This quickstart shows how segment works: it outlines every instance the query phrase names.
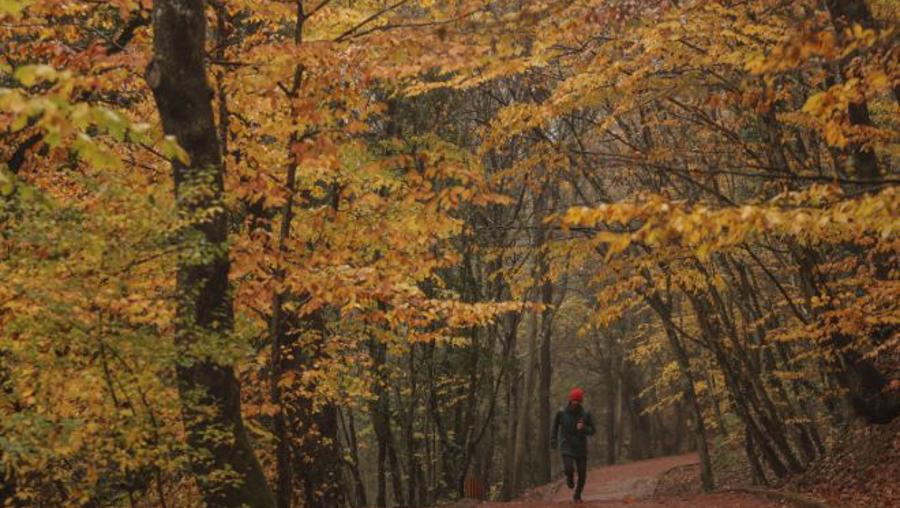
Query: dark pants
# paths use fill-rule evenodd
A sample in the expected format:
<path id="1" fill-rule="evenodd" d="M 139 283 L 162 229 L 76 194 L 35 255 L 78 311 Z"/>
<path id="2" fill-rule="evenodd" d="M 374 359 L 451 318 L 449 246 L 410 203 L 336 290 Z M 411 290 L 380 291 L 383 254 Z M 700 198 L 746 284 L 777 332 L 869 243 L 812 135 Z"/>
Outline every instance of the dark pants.
<path id="1" fill-rule="evenodd" d="M 587 460 L 586 456 L 580 457 L 575 457 L 567 455 L 563 455 L 563 461 L 564 469 L 567 480 L 572 484 L 574 469 L 577 468 L 578 477 L 573 497 L 576 500 L 580 500 L 586 479 L 586 470 Z"/>

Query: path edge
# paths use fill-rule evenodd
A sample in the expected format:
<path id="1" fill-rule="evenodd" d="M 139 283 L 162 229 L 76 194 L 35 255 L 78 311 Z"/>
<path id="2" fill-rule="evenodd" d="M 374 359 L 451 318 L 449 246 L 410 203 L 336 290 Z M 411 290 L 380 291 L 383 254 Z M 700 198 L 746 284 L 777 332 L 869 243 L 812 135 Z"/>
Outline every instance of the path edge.
<path id="1" fill-rule="evenodd" d="M 541 497 L 541 501 L 550 501 L 554 498 L 556 494 L 561 488 L 564 482 L 564 478 L 560 478 L 553 483 L 550 488 L 546 489 Z"/>
<path id="2" fill-rule="evenodd" d="M 789 491 L 782 491 L 753 487 L 733 487 L 717 490 L 720 492 L 727 492 L 749 494 L 754 496 L 767 498 L 771 500 L 789 503 L 800 508 L 833 508 L 832 506 L 821 500 L 798 493 Z"/>

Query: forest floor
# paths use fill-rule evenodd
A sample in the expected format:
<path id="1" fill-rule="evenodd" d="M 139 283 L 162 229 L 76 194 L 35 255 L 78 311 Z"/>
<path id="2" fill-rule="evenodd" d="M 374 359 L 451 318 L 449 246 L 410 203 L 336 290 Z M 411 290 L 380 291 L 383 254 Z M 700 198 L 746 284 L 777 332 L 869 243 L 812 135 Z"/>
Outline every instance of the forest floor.
<path id="1" fill-rule="evenodd" d="M 711 494 L 693 493 L 670 495 L 655 495 L 657 484 L 662 475 L 671 469 L 695 464 L 699 461 L 695 453 L 676 456 L 664 457 L 625 464 L 593 468 L 588 471 L 587 481 L 583 494 L 584 503 L 578 506 L 586 508 L 616 508 L 620 507 L 637 508 L 686 508 L 690 507 L 711 508 L 715 507 L 746 508 L 772 508 L 790 506 L 785 504 L 767 500 L 743 493 L 715 493 Z M 477 505 L 482 508 L 556 508 L 572 504 L 571 493 L 562 480 L 558 481 L 531 491 L 521 500 L 508 503 L 485 503 Z"/>
<path id="2" fill-rule="evenodd" d="M 855 424 L 841 437 L 828 443 L 829 453 L 814 462 L 806 472 L 770 487 L 784 493 L 797 493 L 809 498 L 824 500 L 829 506 L 845 508 L 863 508 L 900 507 L 900 417 L 888 425 L 867 425 Z M 655 493 L 670 495 L 700 494 L 699 467 L 696 463 L 677 466 L 664 473 L 660 479 Z M 750 475 L 745 462 L 738 451 L 714 455 L 714 465 L 717 487 L 751 487 Z M 721 445 L 716 448 L 720 451 L 728 445 Z"/>
<path id="3" fill-rule="evenodd" d="M 804 506 L 827 506 L 816 500 L 824 500 L 828 506 L 847 508 L 900 507 L 900 418 L 890 424 L 879 426 L 855 426 L 839 439 L 828 444 L 829 453 L 812 464 L 807 472 L 765 489 L 753 489 L 745 462 L 728 444 L 721 443 L 715 448 L 714 467 L 718 492 L 707 494 L 701 492 L 699 478 L 699 460 L 696 454 L 678 455 L 590 469 L 583 495 L 584 504 L 572 505 L 571 493 L 562 479 L 527 491 L 519 500 L 507 503 L 477 503 L 471 499 L 454 505 L 463 508 L 561 508 L 569 506 L 588 508 L 714 508 L 769 508 L 801 506 L 796 502 L 802 501 Z M 785 501 L 763 497 L 763 492 Z"/>

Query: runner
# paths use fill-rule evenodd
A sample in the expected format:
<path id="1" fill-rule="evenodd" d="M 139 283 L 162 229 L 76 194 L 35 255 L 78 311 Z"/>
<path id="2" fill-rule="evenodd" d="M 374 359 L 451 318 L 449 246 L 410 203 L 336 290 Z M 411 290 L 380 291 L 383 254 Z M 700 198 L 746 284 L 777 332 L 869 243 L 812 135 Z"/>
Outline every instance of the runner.
<path id="1" fill-rule="evenodd" d="M 555 417 L 551 431 L 550 445 L 554 449 L 560 449 L 564 466 L 567 485 L 570 489 L 575 488 L 573 499 L 576 503 L 582 502 L 581 496 L 586 480 L 587 452 L 587 436 L 595 434 L 595 427 L 590 413 L 582 407 L 584 393 L 582 389 L 576 387 L 570 391 L 568 404 L 559 410 Z M 578 476 L 576 485 L 573 477 L 575 468 L 577 468 Z"/>

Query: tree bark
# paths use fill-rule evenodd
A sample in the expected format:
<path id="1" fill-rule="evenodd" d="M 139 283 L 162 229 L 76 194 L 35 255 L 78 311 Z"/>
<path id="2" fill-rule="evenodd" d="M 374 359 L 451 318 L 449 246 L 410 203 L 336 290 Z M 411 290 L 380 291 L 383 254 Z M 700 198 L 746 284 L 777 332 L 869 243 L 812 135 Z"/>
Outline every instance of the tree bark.
<path id="1" fill-rule="evenodd" d="M 759 435 L 755 436 L 764 454 L 771 463 L 774 470 L 778 470 L 777 463 L 781 461 L 776 453 L 767 451 L 770 444 L 774 444 L 792 474 L 802 472 L 804 468 L 787 440 L 786 433 L 778 415 L 771 403 L 766 401 L 765 389 L 752 379 L 757 374 L 741 368 L 742 362 L 746 364 L 746 358 L 742 351 L 737 349 L 725 350 L 723 326 L 707 294 L 686 292 L 702 334 L 716 357 L 725 375 L 726 382 L 734 394 L 735 408 L 745 423 L 758 422 L 761 427 Z M 766 434 L 761 434 L 764 429 Z"/>
<path id="2" fill-rule="evenodd" d="M 536 456 L 538 467 L 538 484 L 550 483 L 551 477 L 550 437 L 551 417 L 551 391 L 552 373 L 551 352 L 553 307 L 553 283 L 547 279 L 549 270 L 547 258 L 541 254 L 541 264 L 540 273 L 543 280 L 541 287 L 541 302 L 545 306 L 541 313 L 540 362 L 540 374 L 537 452 Z"/>
<path id="3" fill-rule="evenodd" d="M 504 346 L 504 359 L 506 363 L 507 395 L 507 412 L 505 439 L 505 449 L 503 469 L 503 488 L 502 497 L 504 501 L 510 500 L 515 494 L 513 479 L 515 466 L 514 453 L 516 438 L 518 432 L 517 419 L 519 400 L 519 365 L 515 355 L 518 336 L 519 314 L 511 314 L 508 320 L 507 336 Z"/>
<path id="4" fill-rule="evenodd" d="M 617 388 L 616 381 L 618 377 L 615 375 L 616 357 L 614 353 L 614 340 L 612 334 L 607 331 L 608 347 L 606 358 L 606 363 L 603 374 L 603 379 L 605 387 L 605 400 L 606 408 L 605 412 L 606 432 L 606 464 L 611 465 L 616 463 L 617 453 L 617 433 L 616 418 L 617 396 Z"/>
<path id="5" fill-rule="evenodd" d="M 745 452 L 748 462 L 751 467 L 751 474 L 753 485 L 768 485 L 767 481 L 757 453 L 754 444 L 753 435 L 748 426 L 745 425 Z"/>
<path id="6" fill-rule="evenodd" d="M 377 373 L 375 385 L 373 389 L 374 397 L 369 406 L 378 448 L 378 461 L 376 506 L 382 507 L 387 506 L 387 467 L 390 467 L 390 474 L 394 491 L 395 502 L 403 503 L 402 488 L 400 484 L 399 467 L 390 426 L 390 396 L 385 387 L 387 381 L 383 372 L 387 357 L 387 347 L 375 339 L 371 339 L 369 345 L 370 353 Z"/>
<path id="7" fill-rule="evenodd" d="M 888 377 L 882 373 L 874 363 L 859 352 L 853 343 L 853 338 L 843 333 L 836 331 L 830 334 L 829 341 L 833 354 L 827 354 L 827 362 L 834 372 L 834 376 L 838 383 L 846 392 L 847 399 L 854 413 L 870 424 L 885 424 L 890 422 L 900 414 L 900 391 L 890 390 Z M 807 249 L 794 253 L 798 263 L 798 272 L 801 282 L 801 288 L 808 302 L 824 293 L 815 275 L 815 253 Z M 821 319 L 821 312 L 834 309 L 830 304 L 819 310 L 814 309 L 812 305 L 808 304 L 814 319 Z"/>
<path id="8" fill-rule="evenodd" d="M 305 508 L 331 508 L 345 505 L 345 491 L 343 487 L 340 460 L 343 454 L 340 445 L 338 433 L 337 410 L 334 404 L 328 403 L 321 407 L 317 407 L 309 400 L 302 398 L 298 400 L 299 410 L 295 409 L 295 415 L 291 421 L 293 430 L 306 433 L 301 435 L 302 444 L 293 457 L 293 464 L 296 474 L 294 484 L 296 489 L 302 488 Z"/>
<path id="9" fill-rule="evenodd" d="M 530 314 L 530 322 L 529 339 L 527 347 L 527 355 L 524 363 L 525 373 L 525 388 L 519 392 L 519 402 L 516 415 L 517 425 L 515 444 L 513 451 L 513 471 L 512 482 L 513 493 L 517 493 L 524 487 L 526 468 L 526 453 L 528 429 L 530 425 L 530 418 L 531 401 L 535 386 L 536 367 L 533 355 L 537 348 L 538 325 L 535 311 Z"/>
<path id="10" fill-rule="evenodd" d="M 183 406 L 182 412 L 189 444 L 198 452 L 194 456 L 192 464 L 206 505 L 220 507 L 274 507 L 274 498 L 252 448 L 241 417 L 239 383 L 231 366 L 210 359 L 203 354 L 204 342 L 210 337 L 231 333 L 233 321 L 233 309 L 228 283 L 229 264 L 226 241 L 228 221 L 222 205 L 223 168 L 211 102 L 212 92 L 206 77 L 205 63 L 206 18 L 203 0 L 156 0 L 154 4 L 153 22 L 154 34 L 153 57 L 146 71 L 146 78 L 155 98 L 165 134 L 174 136 L 190 158 L 189 165 L 175 158 L 172 163 L 178 212 L 191 221 L 182 233 L 187 253 L 179 259 L 176 286 L 178 296 L 175 340 L 183 359 L 176 368 L 177 383 Z M 226 438 L 210 439 L 212 429 L 222 433 Z"/>
<path id="11" fill-rule="evenodd" d="M 866 28 L 875 28 L 875 23 L 870 10 L 864 0 L 826 0 L 826 4 L 839 40 L 843 40 L 845 31 L 856 24 Z M 853 167 L 858 177 L 867 180 L 876 180 L 881 176 L 876 157 L 873 149 L 858 141 L 853 141 L 849 146 Z M 852 126 L 863 126 L 872 127 L 872 123 L 866 100 L 849 103 L 847 112 L 849 121 Z M 841 72 L 845 81 L 852 77 L 847 74 L 847 66 L 842 64 Z"/>
<path id="12" fill-rule="evenodd" d="M 409 506 L 420 506 L 425 504 L 422 487 L 419 483 L 422 476 L 421 469 L 421 462 L 418 449 L 418 440 L 415 433 L 416 415 L 416 409 L 419 404 L 419 397 L 415 364 L 415 355 L 416 347 L 412 344 L 408 354 L 408 373 L 410 384 L 410 399 L 406 413 L 402 415 L 401 430 L 404 436 L 407 468 L 408 475 L 407 482 L 407 498 Z M 416 499 L 417 494 L 419 498 L 417 503 Z"/>
<path id="13" fill-rule="evenodd" d="M 685 399 L 692 413 L 696 443 L 701 462 L 701 481 L 703 490 L 708 492 L 714 490 L 714 481 L 706 434 L 706 430 L 699 401 L 695 392 L 693 375 L 688 355 L 678 336 L 676 327 L 672 319 L 671 304 L 663 301 L 659 294 L 644 295 L 645 299 L 657 314 L 661 320 L 671 348 L 681 371 Z"/>
<path id="14" fill-rule="evenodd" d="M 359 449 L 355 424 L 355 419 L 352 409 L 348 409 L 345 413 L 338 408 L 338 415 L 344 435 L 344 440 L 350 455 L 348 466 L 353 479 L 354 489 L 353 507 L 359 508 L 368 506 L 366 489 L 359 466 Z"/>
<path id="15" fill-rule="evenodd" d="M 269 325 L 271 353 L 270 358 L 270 395 L 272 404 L 277 408 L 274 417 L 273 431 L 276 438 L 276 482 L 275 495 L 278 508 L 291 508 L 294 495 L 294 451 L 292 447 L 293 431 L 287 427 L 287 409 L 283 403 L 280 382 L 282 376 L 290 367 L 303 368 L 302 364 L 289 365 L 283 359 L 283 351 L 290 351 L 294 341 L 289 338 L 287 321 L 290 317 L 283 309 L 284 304 L 292 295 L 275 290 L 272 299 L 272 310 Z M 292 152 L 295 144 L 299 142 L 301 136 L 297 123 L 298 114 L 294 102 L 300 91 L 304 69 L 300 64 L 294 67 L 292 84 L 288 94 L 288 99 L 293 127 L 288 143 L 289 161 L 285 177 L 286 199 L 280 210 L 281 222 L 277 237 L 277 247 L 280 253 L 286 252 L 286 243 L 290 236 L 294 214 L 294 200 L 297 189 L 296 181 L 299 162 Z M 302 42 L 303 27 L 306 17 L 304 13 L 302 1 L 297 1 L 294 33 L 294 43 L 298 45 Z M 275 279 L 281 287 L 285 276 L 285 270 L 279 266 L 275 272 Z M 220 117 L 227 118 L 227 109 L 223 106 L 220 111 Z M 227 135 L 227 128 L 219 135 L 225 140 Z M 225 8 L 221 7 L 219 11 L 224 15 Z M 227 152 L 223 145 L 223 153 Z"/>
<path id="16" fill-rule="evenodd" d="M 526 447 L 530 426 L 531 399 L 535 389 L 537 364 L 534 354 L 538 352 L 538 345 L 540 330 L 537 310 L 532 310 L 529 314 L 529 338 L 526 351 L 524 364 L 525 370 L 525 384 L 524 391 L 520 392 L 520 401 L 516 418 L 518 423 L 513 458 L 514 463 L 512 481 L 513 491 L 517 493 L 523 488 L 526 469 Z M 532 243 L 536 258 L 534 262 L 532 277 L 535 293 L 534 300 L 538 302 L 544 295 L 542 280 L 547 276 L 547 261 L 543 251 L 545 236 L 545 227 L 543 223 L 544 189 L 540 189 L 533 202 L 533 224 L 535 233 Z M 539 443 L 543 444 L 546 440 L 547 450 L 539 452 L 541 457 L 549 457 L 549 415 L 546 435 L 539 438 Z M 549 389 L 548 391 L 548 413 L 549 411 Z M 549 460 L 545 460 L 547 465 L 549 468 Z"/>
<path id="17" fill-rule="evenodd" d="M 640 395 L 640 383 L 635 377 L 640 375 L 628 361 L 624 361 L 621 373 L 621 381 L 627 404 L 630 428 L 629 460 L 639 460 L 649 458 L 651 454 L 651 423 L 648 415 L 644 414 L 644 405 Z"/>

